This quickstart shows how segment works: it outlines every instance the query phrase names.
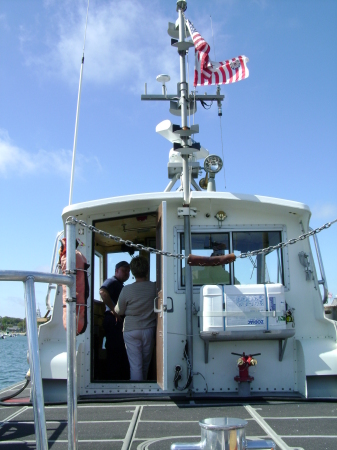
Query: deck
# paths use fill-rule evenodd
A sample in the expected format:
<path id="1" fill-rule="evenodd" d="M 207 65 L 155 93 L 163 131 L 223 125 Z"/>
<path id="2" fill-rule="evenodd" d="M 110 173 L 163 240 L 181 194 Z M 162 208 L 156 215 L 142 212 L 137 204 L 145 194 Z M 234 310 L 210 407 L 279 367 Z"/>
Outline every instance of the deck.
<path id="1" fill-rule="evenodd" d="M 125 401 L 107 400 L 100 402 L 78 402 L 78 449 L 113 450 L 156 450 L 169 449 L 173 442 L 200 442 L 200 433 L 199 420 L 211 417 L 233 417 L 247 420 L 246 438 L 272 438 L 277 445 L 277 450 L 337 450 L 337 401 L 325 402 L 258 400 L 252 402 L 239 402 L 212 399 L 200 400 L 172 401 L 169 397 L 160 399 L 137 399 Z M 9 449 L 36 449 L 34 428 L 34 419 L 32 406 L 23 405 L 17 406 L 0 406 L 0 450 Z M 67 405 L 58 405 L 45 407 L 49 448 L 55 450 L 67 450 Z M 10 389 L 17 391 L 21 383 L 0 392 L 0 397 L 10 394 Z M 27 402 L 28 388 L 17 399 L 22 402 Z"/>

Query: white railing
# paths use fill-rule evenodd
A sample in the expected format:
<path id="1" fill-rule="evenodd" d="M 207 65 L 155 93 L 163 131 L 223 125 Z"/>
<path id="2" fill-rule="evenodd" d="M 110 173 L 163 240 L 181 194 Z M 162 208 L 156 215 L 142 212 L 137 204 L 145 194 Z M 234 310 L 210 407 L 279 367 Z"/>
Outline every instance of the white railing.
<path id="1" fill-rule="evenodd" d="M 50 272 L 52 273 L 56 273 L 56 269 L 57 265 L 56 260 L 57 262 L 57 250 L 58 244 L 60 240 L 64 233 L 62 229 L 57 235 L 55 240 L 52 259 Z M 46 306 L 47 312 L 51 311 L 52 308 L 50 302 L 50 295 L 52 290 L 56 288 L 56 284 L 50 283 L 49 282 L 46 297 Z"/>
<path id="2" fill-rule="evenodd" d="M 313 238 L 319 267 L 320 271 L 321 278 L 322 279 L 318 280 L 318 284 L 323 286 L 323 300 L 322 298 L 323 303 L 326 303 L 328 299 L 328 287 L 324 269 L 323 262 L 320 250 L 318 239 L 316 233 L 312 236 Z M 309 231 L 312 231 L 311 227 L 310 229 L 309 227 Z"/>
<path id="3" fill-rule="evenodd" d="M 36 446 L 38 450 L 44 450 L 48 449 L 48 442 L 44 406 L 44 401 L 42 380 L 39 351 L 35 292 L 34 283 L 39 282 L 67 286 L 67 394 L 68 416 L 68 449 L 77 449 L 77 385 L 76 362 L 76 268 L 75 243 L 76 241 L 75 223 L 70 219 L 66 224 L 67 249 L 66 258 L 66 275 L 49 273 L 24 271 L 14 271 L 10 270 L 0 271 L 0 281 L 22 281 L 24 285 L 27 322 L 27 336 L 29 356 L 29 361 L 32 389 L 32 398 L 36 439 Z"/>

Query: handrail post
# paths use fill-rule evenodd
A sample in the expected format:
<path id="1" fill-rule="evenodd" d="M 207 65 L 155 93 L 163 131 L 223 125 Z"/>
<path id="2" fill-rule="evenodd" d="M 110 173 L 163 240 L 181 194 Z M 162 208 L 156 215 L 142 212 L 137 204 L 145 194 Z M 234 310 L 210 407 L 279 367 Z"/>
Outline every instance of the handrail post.
<path id="1" fill-rule="evenodd" d="M 43 450 L 48 449 L 48 443 L 46 427 L 43 390 L 39 352 L 37 326 L 36 307 L 34 283 L 34 276 L 28 276 L 24 282 L 27 323 L 27 337 L 29 353 L 29 360 L 32 391 L 32 395 L 34 418 L 36 441 L 37 450 Z"/>
<path id="2" fill-rule="evenodd" d="M 69 253 L 72 254 L 72 261 L 67 262 L 67 267 L 72 267 L 72 275 L 63 275 L 39 272 L 19 271 L 8 270 L 6 271 L 0 270 L 0 281 L 22 281 L 24 284 L 27 324 L 26 328 L 28 345 L 30 371 L 32 390 L 32 397 L 37 450 L 44 450 L 48 449 L 48 441 L 46 427 L 43 390 L 39 352 L 37 325 L 36 306 L 34 282 L 62 284 L 67 286 L 71 286 L 71 290 L 67 288 L 67 296 L 75 302 L 70 302 L 67 312 L 67 350 L 71 349 L 71 353 L 68 353 L 68 424 L 69 449 L 77 449 L 77 400 L 76 377 L 76 284 L 75 268 L 76 266 L 75 245 L 75 227 L 72 223 L 71 237 L 68 237 L 70 246 Z M 71 327 L 71 319 L 75 323 Z"/>
<path id="3" fill-rule="evenodd" d="M 57 247 L 60 239 L 64 232 L 63 230 L 59 232 L 58 233 L 55 240 L 55 241 L 53 253 L 50 272 L 53 273 L 55 272 L 56 266 Z M 49 283 L 48 286 L 46 297 L 46 307 L 47 311 L 51 311 L 50 298 L 51 289 L 55 286 L 51 283 Z"/>
<path id="4" fill-rule="evenodd" d="M 77 378 L 76 355 L 76 269 L 76 256 L 75 252 L 76 232 L 75 222 L 70 219 L 66 220 L 66 237 L 67 241 L 66 262 L 66 266 L 67 274 L 72 277 L 74 281 L 71 287 L 67 286 L 67 393 L 68 415 L 68 450 L 77 450 L 78 437 L 77 422 Z"/>
<path id="5" fill-rule="evenodd" d="M 319 266 L 321 276 L 321 280 L 318 280 L 318 284 L 322 284 L 324 293 L 322 301 L 323 301 L 323 304 L 327 303 L 328 299 L 328 289 L 323 262 L 320 250 L 318 239 L 316 234 L 313 234 L 313 239 L 316 251 L 317 258 Z M 311 227 L 309 227 L 309 231 L 313 231 Z"/>

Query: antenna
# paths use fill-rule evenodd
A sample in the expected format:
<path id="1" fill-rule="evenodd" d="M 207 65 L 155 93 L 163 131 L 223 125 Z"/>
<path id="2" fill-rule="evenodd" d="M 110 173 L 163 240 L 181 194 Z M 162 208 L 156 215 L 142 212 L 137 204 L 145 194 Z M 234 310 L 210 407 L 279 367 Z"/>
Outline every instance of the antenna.
<path id="1" fill-rule="evenodd" d="M 167 93 L 167 89 L 165 83 L 169 81 L 170 81 L 170 76 L 166 74 L 161 74 L 157 76 L 156 79 L 158 82 L 162 83 L 162 93 L 165 97 Z"/>
<path id="2" fill-rule="evenodd" d="M 214 34 L 213 29 L 212 18 L 210 14 L 211 27 L 212 31 L 213 45 L 214 55 L 214 59 L 216 62 L 216 54 L 215 49 Z"/>
<path id="3" fill-rule="evenodd" d="M 75 166 L 75 162 L 77 142 L 77 136 L 78 128 L 79 114 L 80 106 L 81 92 L 82 80 L 84 61 L 84 51 L 85 47 L 86 35 L 88 16 L 89 4 L 89 0 L 88 1 L 85 30 L 84 37 L 83 50 L 83 54 L 81 64 L 80 75 L 79 86 L 77 106 L 75 125 L 74 141 L 73 146 L 73 155 L 72 162 L 71 177 L 70 186 L 69 201 L 69 205 L 72 205 L 73 185 L 74 172 Z"/>

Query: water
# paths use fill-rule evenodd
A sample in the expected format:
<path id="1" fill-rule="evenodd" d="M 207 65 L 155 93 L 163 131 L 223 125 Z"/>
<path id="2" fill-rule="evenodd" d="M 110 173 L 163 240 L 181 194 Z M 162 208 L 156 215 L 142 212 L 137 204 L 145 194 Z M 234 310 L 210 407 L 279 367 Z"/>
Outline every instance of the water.
<path id="1" fill-rule="evenodd" d="M 27 361 L 27 353 L 28 345 L 26 336 L 16 336 L 14 337 L 7 337 L 4 339 L 0 339 L 0 390 L 8 386 L 24 380 L 24 379 L 29 367 Z"/>

